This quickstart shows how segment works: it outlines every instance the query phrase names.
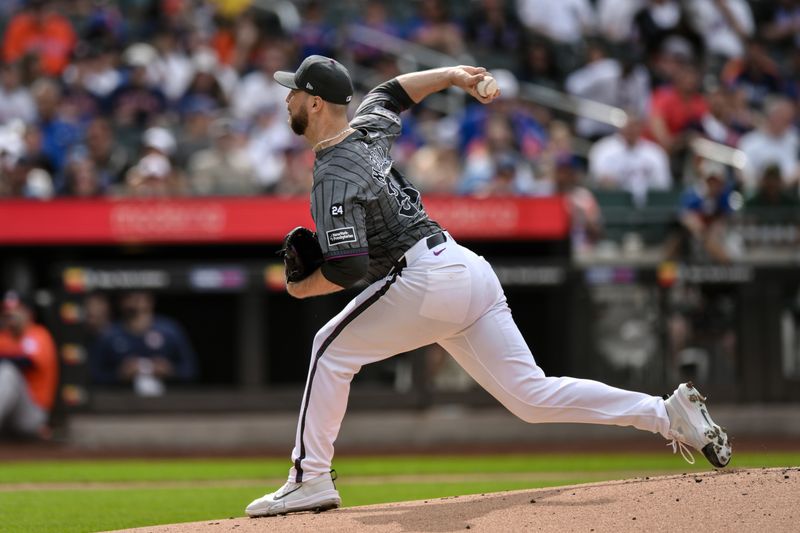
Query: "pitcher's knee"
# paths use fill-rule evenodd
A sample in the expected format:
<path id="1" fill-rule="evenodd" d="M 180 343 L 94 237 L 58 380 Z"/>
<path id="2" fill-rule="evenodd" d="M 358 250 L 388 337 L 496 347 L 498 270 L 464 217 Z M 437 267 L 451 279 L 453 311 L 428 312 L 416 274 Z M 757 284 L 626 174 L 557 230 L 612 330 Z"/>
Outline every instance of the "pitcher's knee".
<path id="1" fill-rule="evenodd" d="M 510 395 L 504 404 L 509 410 L 513 414 L 522 420 L 529 423 L 535 423 L 544 421 L 548 416 L 548 411 L 544 408 L 548 403 L 548 399 L 552 392 L 550 385 L 552 378 L 547 377 L 542 373 L 530 377 Z"/>
<path id="2" fill-rule="evenodd" d="M 317 372 L 336 375 L 347 379 L 351 379 L 359 371 L 361 367 L 352 357 L 349 357 L 345 354 L 336 350 L 326 350 L 320 357 L 317 362 Z"/>

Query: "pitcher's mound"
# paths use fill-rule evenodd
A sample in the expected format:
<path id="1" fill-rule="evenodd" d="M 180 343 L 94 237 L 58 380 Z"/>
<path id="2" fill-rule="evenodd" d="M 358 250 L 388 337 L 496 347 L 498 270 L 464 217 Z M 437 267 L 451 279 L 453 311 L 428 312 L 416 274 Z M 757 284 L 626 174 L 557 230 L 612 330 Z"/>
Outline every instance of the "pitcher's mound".
<path id="1" fill-rule="evenodd" d="M 435 532 L 470 531 L 516 532 L 520 531 L 601 532 L 643 531 L 654 532 L 696 531 L 711 532 L 746 531 L 797 532 L 800 522 L 800 468 L 726 470 L 725 471 L 644 478 L 552 488 L 486 494 L 338 509 L 318 514 L 304 513 L 285 516 L 252 519 L 240 518 L 148 527 L 128 531 L 160 533 L 287 532 L 307 531 L 320 532 Z"/>

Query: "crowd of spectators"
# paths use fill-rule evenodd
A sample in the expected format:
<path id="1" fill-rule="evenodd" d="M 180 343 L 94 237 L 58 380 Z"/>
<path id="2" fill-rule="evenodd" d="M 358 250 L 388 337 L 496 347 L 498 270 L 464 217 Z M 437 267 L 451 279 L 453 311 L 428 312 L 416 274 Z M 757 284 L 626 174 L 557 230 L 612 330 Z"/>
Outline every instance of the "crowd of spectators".
<path id="1" fill-rule="evenodd" d="M 304 195 L 310 190 L 313 153 L 288 129 L 284 99 L 287 91 L 272 80 L 273 71 L 294 68 L 308 53 L 337 57 L 353 70 L 358 96 L 409 66 L 427 67 L 421 54 L 393 55 L 383 48 L 384 41 L 401 38 L 457 60 L 487 66 L 498 79 L 503 97 L 490 107 L 456 97 L 457 104 L 434 99 L 405 116 L 404 133 L 395 146 L 395 160 L 425 192 L 484 196 L 551 194 L 560 190 L 559 169 L 574 171 L 579 186 L 628 190 L 638 206 L 646 205 L 648 190 L 678 190 L 704 183 L 689 144 L 698 136 L 743 151 L 748 158 L 742 171 L 726 169 L 724 187 L 739 190 L 747 197 L 764 197 L 762 186 L 777 187 L 781 203 L 797 199 L 800 149 L 795 112 L 800 86 L 800 1 L 724 0 L 474 0 L 470 2 L 420 0 L 406 4 L 374 0 L 335 2 L 271 0 L 10 0 L 1 7 L 2 59 L 0 66 L 0 197 L 52 198 L 56 197 L 216 195 Z M 626 110 L 628 120 L 618 129 L 602 117 L 563 115 L 526 98 L 526 84 L 535 84 Z"/>
<path id="2" fill-rule="evenodd" d="M 414 0 L 410 2 L 285 0 L 7 0 L 0 1 L 0 198 L 28 199 L 253 195 L 308 196 L 315 154 L 287 126 L 286 90 L 271 78 L 275 70 L 292 70 L 310 53 L 336 57 L 351 69 L 357 90 L 353 110 L 368 89 L 406 70 L 430 67 L 441 59 L 488 67 L 503 93 L 491 106 L 483 106 L 457 92 L 430 98 L 404 115 L 403 133 L 394 146 L 394 161 L 424 193 L 476 196 L 563 195 L 571 212 L 575 248 L 588 247 L 603 235 L 603 213 L 597 199 L 605 191 L 629 193 L 632 209 L 647 209 L 655 193 L 673 193 L 677 231 L 665 241 L 667 258 L 689 254 L 724 263 L 734 259 L 737 247 L 726 238 L 725 220 L 742 204 L 757 210 L 798 209 L 800 146 L 797 108 L 800 95 L 800 0 Z M 131 385 L 139 395 L 161 395 L 165 382 L 194 380 L 198 370 L 194 351 L 179 325 L 154 313 L 152 295 L 131 292 L 121 299 L 121 320 L 111 323 L 110 301 L 99 294 L 86 299 L 86 320 L 92 331 L 90 363 L 94 383 Z M 53 401 L 53 340 L 33 325 L 29 305 L 12 295 L 4 299 L 0 313 L 0 399 L 0 430 L 40 435 Z M 567 113 L 531 97 L 537 87 L 624 110 L 625 119 L 600 113 Z M 691 147 L 697 138 L 740 150 L 745 157 L 739 169 L 700 158 Z M 398 39 L 417 45 L 397 54 Z"/>

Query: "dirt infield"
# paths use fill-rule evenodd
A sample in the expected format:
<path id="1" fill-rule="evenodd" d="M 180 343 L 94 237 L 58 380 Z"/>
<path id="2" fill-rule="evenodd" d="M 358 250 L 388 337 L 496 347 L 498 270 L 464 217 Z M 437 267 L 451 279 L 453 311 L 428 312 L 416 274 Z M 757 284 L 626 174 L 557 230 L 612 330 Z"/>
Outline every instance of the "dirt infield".
<path id="1" fill-rule="evenodd" d="M 800 521 L 800 467 L 724 471 L 633 479 L 553 488 L 496 493 L 339 509 L 319 514 L 304 513 L 293 515 L 258 519 L 238 518 L 124 530 L 139 533 L 219 533 L 228 532 L 245 533 L 271 531 L 275 533 L 304 531 L 327 532 L 445 532 L 466 530 L 500 532 L 535 531 L 582 532 L 611 532 L 632 531 L 665 532 L 700 530 L 707 533 L 737 531 L 797 532 Z"/>

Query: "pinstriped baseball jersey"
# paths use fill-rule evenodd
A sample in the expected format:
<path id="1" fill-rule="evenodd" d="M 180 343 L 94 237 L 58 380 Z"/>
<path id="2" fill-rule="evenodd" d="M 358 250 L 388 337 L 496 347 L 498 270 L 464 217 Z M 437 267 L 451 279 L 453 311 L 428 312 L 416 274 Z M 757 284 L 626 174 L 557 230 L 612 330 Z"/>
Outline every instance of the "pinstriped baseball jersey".
<path id="1" fill-rule="evenodd" d="M 397 98 L 396 88 L 384 83 L 369 93 L 359 108 L 350 124 L 356 131 L 341 142 L 317 153 L 314 168 L 314 183 L 311 198 L 311 212 L 325 259 L 338 258 L 369 254 L 369 268 L 365 280 L 372 282 L 385 276 L 396 260 L 417 241 L 440 230 L 440 226 L 428 217 L 422 205 L 420 194 L 406 178 L 395 169 L 389 153 L 393 142 L 401 132 L 401 121 L 398 114 L 408 106 Z"/>

